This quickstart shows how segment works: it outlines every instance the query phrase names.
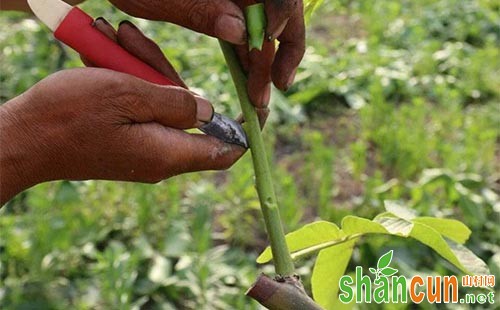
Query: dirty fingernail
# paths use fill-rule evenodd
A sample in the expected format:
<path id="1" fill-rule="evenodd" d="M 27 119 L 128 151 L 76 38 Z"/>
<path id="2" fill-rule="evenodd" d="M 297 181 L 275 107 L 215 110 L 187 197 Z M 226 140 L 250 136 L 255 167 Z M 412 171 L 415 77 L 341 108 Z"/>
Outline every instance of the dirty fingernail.
<path id="1" fill-rule="evenodd" d="M 245 26 L 243 20 L 237 17 L 230 15 L 221 15 L 217 20 L 215 24 L 215 35 L 219 38 L 234 44 L 245 44 L 246 31 Z"/>
<path id="2" fill-rule="evenodd" d="M 97 17 L 99 18 L 96 18 L 93 24 L 94 27 L 97 24 L 95 23 L 101 22 L 107 25 L 110 25 L 108 21 L 102 17 Z"/>
<path id="3" fill-rule="evenodd" d="M 283 23 L 278 26 L 274 31 L 270 32 L 270 27 L 268 27 L 268 32 L 266 35 L 266 36 L 269 42 L 277 38 L 283 31 L 287 24 L 288 20 L 287 18 Z"/>
<path id="4" fill-rule="evenodd" d="M 96 18 L 92 25 L 94 27 L 110 39 L 116 42 L 117 41 L 116 36 L 116 31 L 110 23 L 102 17 Z"/>
<path id="5" fill-rule="evenodd" d="M 207 123 L 211 121 L 214 113 L 214 111 L 213 107 L 209 101 L 204 98 L 197 96 L 195 96 L 195 98 L 197 106 L 197 120 L 202 123 Z"/>
<path id="6" fill-rule="evenodd" d="M 131 27 L 135 29 L 138 29 L 137 26 L 136 26 L 131 22 L 127 20 L 124 20 L 120 22 L 119 25 L 119 26 L 124 25 L 130 26 Z"/>

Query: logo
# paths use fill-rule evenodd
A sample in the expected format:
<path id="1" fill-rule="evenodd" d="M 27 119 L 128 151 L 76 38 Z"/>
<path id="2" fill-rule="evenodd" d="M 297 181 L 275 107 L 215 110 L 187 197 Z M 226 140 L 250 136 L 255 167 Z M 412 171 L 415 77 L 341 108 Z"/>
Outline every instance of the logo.
<path id="1" fill-rule="evenodd" d="M 459 298 L 459 283 L 464 287 L 474 287 L 493 288 L 495 285 L 495 275 L 463 276 L 460 282 L 457 276 L 422 276 L 416 275 L 409 279 L 403 276 L 397 276 L 398 270 L 390 266 L 393 256 L 393 250 L 392 250 L 379 257 L 376 268 L 369 267 L 369 271 L 373 277 L 363 273 L 363 269 L 360 265 L 356 267 L 354 278 L 346 275 L 340 278 L 339 283 L 339 298 L 342 303 L 350 303 L 354 301 L 357 303 L 407 303 L 409 299 L 413 303 L 419 304 L 425 300 L 430 303 L 442 303 L 493 304 L 495 295 L 493 291 L 483 294 L 465 294 L 464 298 Z"/>

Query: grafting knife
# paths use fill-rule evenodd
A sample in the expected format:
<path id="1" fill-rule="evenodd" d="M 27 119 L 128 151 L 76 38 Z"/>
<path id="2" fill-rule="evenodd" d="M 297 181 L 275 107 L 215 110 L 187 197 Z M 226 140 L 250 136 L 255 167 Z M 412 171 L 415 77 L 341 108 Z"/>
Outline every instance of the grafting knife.
<path id="1" fill-rule="evenodd" d="M 103 34 L 93 26 L 94 20 L 83 11 L 60 0 L 28 0 L 29 5 L 36 16 L 53 31 L 55 37 L 72 48 L 97 66 L 132 75 L 150 82 L 162 85 L 177 85 L 153 68 L 140 60 Z M 225 142 L 235 144 L 248 148 L 248 142 L 244 131 L 239 123 L 223 115 L 215 113 L 212 121 L 200 127 L 200 130 Z"/>

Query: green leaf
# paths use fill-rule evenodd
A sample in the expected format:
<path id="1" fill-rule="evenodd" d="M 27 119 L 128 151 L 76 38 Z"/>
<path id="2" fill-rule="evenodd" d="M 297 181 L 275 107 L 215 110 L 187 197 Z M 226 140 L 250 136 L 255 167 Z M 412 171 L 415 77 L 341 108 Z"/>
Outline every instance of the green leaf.
<path id="1" fill-rule="evenodd" d="M 152 265 L 148 273 L 148 277 L 152 282 L 157 283 L 161 283 L 170 276 L 171 271 L 172 267 L 171 261 L 160 255 L 155 255 L 153 258 Z"/>
<path id="2" fill-rule="evenodd" d="M 163 243 L 164 247 L 162 253 L 167 257 L 180 257 L 185 254 L 188 248 L 192 243 L 193 241 L 190 234 L 187 232 L 187 228 L 182 224 L 174 222 L 168 229 L 165 235 L 165 239 Z"/>
<path id="3" fill-rule="evenodd" d="M 345 216 L 342 221 L 342 230 L 348 235 L 358 234 L 371 233 L 383 233 L 385 234 L 390 233 L 380 224 L 364 218 L 353 216 Z"/>
<path id="4" fill-rule="evenodd" d="M 416 211 L 412 209 L 409 208 L 401 203 L 397 201 L 389 200 L 385 200 L 384 202 L 384 206 L 387 211 L 393 214 L 398 217 L 409 221 L 415 218 L 416 216 Z"/>
<path id="5" fill-rule="evenodd" d="M 307 22 L 309 21 L 311 17 L 313 12 L 319 7 L 324 0 L 308 0 L 304 1 L 304 13 L 305 19 Z"/>
<path id="6" fill-rule="evenodd" d="M 373 189 L 374 193 L 378 194 L 382 194 L 387 193 L 392 189 L 396 187 L 399 183 L 399 182 L 397 179 L 393 178 L 387 182 Z"/>
<path id="7" fill-rule="evenodd" d="M 463 247 L 461 248 L 457 246 L 458 244 L 452 242 L 448 242 L 442 237 L 440 233 L 433 228 L 424 224 L 416 222 L 411 232 L 410 236 L 430 247 L 440 255 L 465 273 L 475 273 L 479 269 L 475 265 L 481 260 L 469 251 L 465 251 Z M 454 250 L 449 246 L 453 244 Z M 481 271 L 484 268 L 480 268 Z"/>
<path id="8" fill-rule="evenodd" d="M 381 273 L 387 277 L 391 276 L 397 273 L 398 271 L 399 270 L 389 267 L 387 267 L 383 269 L 382 268 Z"/>
<path id="9" fill-rule="evenodd" d="M 413 220 L 413 222 L 421 223 L 431 227 L 444 236 L 456 242 L 461 244 L 465 243 L 468 239 L 471 233 L 471 231 L 466 225 L 459 221 L 451 219 L 447 219 L 428 217 L 420 217 Z"/>
<path id="10" fill-rule="evenodd" d="M 488 264 L 490 270 L 490 274 L 494 275 L 498 278 L 500 275 L 500 249 L 497 249 L 495 254 L 489 259 Z"/>
<path id="11" fill-rule="evenodd" d="M 379 223 L 391 234 L 405 237 L 409 236 L 414 224 L 411 222 L 404 219 L 395 217 L 391 217 L 387 215 L 381 217 L 375 217 L 374 221 Z"/>
<path id="12" fill-rule="evenodd" d="M 461 263 L 471 274 L 476 275 L 482 275 L 491 274 L 491 273 L 486 263 L 479 258 L 474 253 L 464 246 L 458 243 L 448 240 L 447 239 L 447 244 L 449 245 L 451 250 Z"/>
<path id="13" fill-rule="evenodd" d="M 450 183 L 453 182 L 453 175 L 450 170 L 444 169 L 434 168 L 436 169 L 427 169 L 422 172 L 422 175 L 418 183 L 419 186 L 424 186 L 442 180 L 446 183 Z"/>
<path id="14" fill-rule="evenodd" d="M 320 251 L 314 267 L 311 280 L 313 297 L 316 302 L 325 309 L 336 309 L 340 302 L 338 298 L 339 280 L 344 274 L 352 254 L 353 248 L 358 238 L 352 240 Z"/>
<path id="15" fill-rule="evenodd" d="M 377 272 L 378 271 L 374 268 L 370 267 L 369 270 L 371 273 L 376 274 Z"/>
<path id="16" fill-rule="evenodd" d="M 286 235 L 286 240 L 290 253 L 301 251 L 301 255 L 303 255 L 314 252 L 335 244 L 334 241 L 339 241 L 346 236 L 335 224 L 325 221 L 318 221 L 306 225 L 295 231 Z M 257 259 L 257 263 L 263 264 L 269 262 L 272 258 L 270 247 L 267 247 Z"/>
<path id="17" fill-rule="evenodd" d="M 56 191 L 54 199 L 54 202 L 64 204 L 74 203 L 80 201 L 80 195 L 78 191 L 78 188 L 75 182 L 65 181 L 61 181 L 59 187 Z"/>
<path id="18" fill-rule="evenodd" d="M 377 269 L 382 269 L 388 266 L 389 266 L 390 263 L 392 259 L 393 254 L 393 250 L 390 250 L 382 256 L 380 257 L 377 263 Z"/>
<path id="19" fill-rule="evenodd" d="M 464 186 L 469 189 L 480 189 L 485 186 L 484 181 L 480 174 L 467 173 L 465 174 L 459 174 L 455 177 L 457 177 L 457 181 Z"/>

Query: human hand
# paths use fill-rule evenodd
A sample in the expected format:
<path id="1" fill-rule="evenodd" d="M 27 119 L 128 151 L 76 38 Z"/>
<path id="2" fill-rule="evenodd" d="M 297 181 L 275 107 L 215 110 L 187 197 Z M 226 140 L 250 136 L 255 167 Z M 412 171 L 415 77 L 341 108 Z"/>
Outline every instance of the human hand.
<path id="1" fill-rule="evenodd" d="M 198 99 L 190 92 L 180 87 L 159 86 L 128 75 L 104 69 L 84 68 L 61 71 L 52 75 L 38 83 L 25 93 L 0 107 L 0 144 L 2 148 L 0 154 L 0 203 L 4 203 L 17 193 L 35 184 L 47 181 L 63 179 L 74 180 L 96 179 L 134 181 L 153 183 L 184 172 L 229 168 L 244 152 L 244 148 L 234 145 L 226 144 L 211 136 L 186 133 L 183 129 L 196 127 L 212 118 L 212 107 L 207 101 Z"/>
<path id="2" fill-rule="evenodd" d="M 251 101 L 256 107 L 262 124 L 268 113 L 267 107 L 270 96 L 270 82 L 273 81 L 276 87 L 282 90 L 287 90 L 293 82 L 297 68 L 303 56 L 305 49 L 305 32 L 302 0 L 268 0 L 264 2 L 268 23 L 266 31 L 266 36 L 269 40 L 265 43 L 262 51 L 253 50 L 249 52 L 246 43 L 246 30 L 242 8 L 257 1 L 253 0 L 110 0 L 115 6 L 132 15 L 146 19 L 168 21 L 193 30 L 199 32 L 228 41 L 237 45 L 237 51 L 240 61 L 248 76 L 248 90 Z M 281 42 L 275 55 L 274 38 Z"/>

